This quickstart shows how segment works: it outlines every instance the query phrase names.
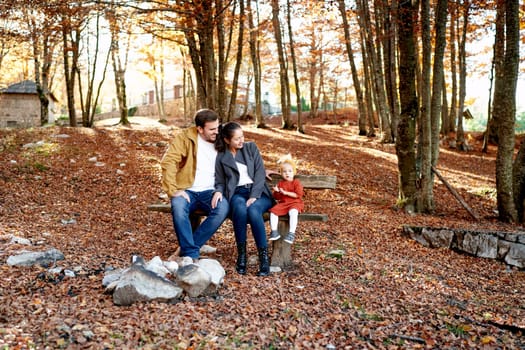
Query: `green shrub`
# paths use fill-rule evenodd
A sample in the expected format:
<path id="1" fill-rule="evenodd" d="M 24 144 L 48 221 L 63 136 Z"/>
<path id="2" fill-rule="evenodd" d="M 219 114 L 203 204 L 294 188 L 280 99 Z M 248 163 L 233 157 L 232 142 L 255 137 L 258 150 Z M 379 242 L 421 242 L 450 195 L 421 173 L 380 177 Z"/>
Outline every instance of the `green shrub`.
<path id="1" fill-rule="evenodd" d="M 132 107 L 128 109 L 128 115 L 129 117 L 133 117 L 137 111 L 138 108 L 135 106 L 136 107 Z"/>

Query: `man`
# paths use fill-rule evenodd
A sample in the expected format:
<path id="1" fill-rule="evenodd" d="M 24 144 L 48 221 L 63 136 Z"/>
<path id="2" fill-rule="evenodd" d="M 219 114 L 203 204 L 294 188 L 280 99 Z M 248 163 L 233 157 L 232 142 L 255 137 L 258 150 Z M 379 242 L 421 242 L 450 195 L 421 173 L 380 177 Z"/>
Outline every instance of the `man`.
<path id="1" fill-rule="evenodd" d="M 200 247 L 206 243 L 225 220 L 229 211 L 229 205 L 226 199 L 214 195 L 216 150 L 214 144 L 219 131 L 219 119 L 217 114 L 209 109 L 203 109 L 196 112 L 195 117 L 195 126 L 183 130 L 172 139 L 166 152 L 161 161 L 162 175 L 162 188 L 168 195 L 170 199 L 173 223 L 176 236 L 179 243 L 181 256 L 190 256 L 195 262 L 199 257 Z M 199 209 L 206 213 L 206 218 L 193 232 L 190 218 L 190 214 Z"/>

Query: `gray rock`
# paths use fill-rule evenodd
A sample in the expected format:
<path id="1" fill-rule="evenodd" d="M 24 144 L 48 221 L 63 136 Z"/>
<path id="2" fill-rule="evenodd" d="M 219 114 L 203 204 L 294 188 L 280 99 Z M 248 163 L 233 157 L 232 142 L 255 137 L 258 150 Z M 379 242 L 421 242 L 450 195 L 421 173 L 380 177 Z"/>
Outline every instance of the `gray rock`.
<path id="1" fill-rule="evenodd" d="M 165 302 L 173 302 L 181 296 L 183 290 L 174 283 L 146 269 L 140 265 L 133 265 L 123 272 L 119 280 L 109 285 L 108 290 L 113 288 L 113 300 L 115 305 L 126 306 L 131 305 L 136 302 L 154 301 Z"/>
<path id="2" fill-rule="evenodd" d="M 210 274 L 196 264 L 188 264 L 190 265 L 183 266 L 178 269 L 176 277 L 177 284 L 191 297 L 196 297 L 204 293 L 207 289 L 211 283 L 211 278 Z"/>
<path id="3" fill-rule="evenodd" d="M 175 275 L 179 267 L 178 263 L 174 261 L 163 261 L 163 265 L 167 268 L 170 273 L 170 274 Z"/>
<path id="4" fill-rule="evenodd" d="M 479 234 L 478 237 L 478 248 L 477 255 L 478 257 L 495 259 L 498 255 L 498 238 L 492 235 L 488 234 Z"/>
<path id="5" fill-rule="evenodd" d="M 55 267 L 50 269 L 49 268 L 48 273 L 53 275 L 57 275 L 61 273 L 62 273 L 63 269 L 62 267 Z"/>
<path id="6" fill-rule="evenodd" d="M 102 281 L 102 285 L 107 288 L 109 285 L 119 280 L 122 274 L 125 270 L 123 269 L 117 269 L 113 270 L 109 270 L 105 271 L 104 276 Z"/>
<path id="7" fill-rule="evenodd" d="M 341 258 L 345 255 L 345 251 L 340 249 L 335 249 L 337 250 L 331 250 L 328 254 L 329 257 Z"/>
<path id="8" fill-rule="evenodd" d="M 282 271 L 281 267 L 279 266 L 270 266 L 270 273 L 281 273 Z"/>
<path id="9" fill-rule="evenodd" d="M 150 260 L 150 261 L 146 263 L 145 267 L 146 269 L 155 273 L 162 277 L 164 277 L 171 272 L 168 270 L 159 256 L 155 256 L 155 257 Z"/>
<path id="10" fill-rule="evenodd" d="M 429 248 L 430 244 L 426 239 L 425 239 L 422 233 L 422 232 L 427 229 L 423 228 L 422 230 L 413 230 L 415 229 L 409 227 L 405 227 L 404 230 L 405 234 L 406 234 L 412 239 L 424 246 Z"/>
<path id="11" fill-rule="evenodd" d="M 505 262 L 510 265 L 516 266 L 520 268 L 525 268 L 525 246 L 521 244 L 511 243 L 510 242 L 510 247 L 509 251 L 505 257 Z"/>
<path id="12" fill-rule="evenodd" d="M 32 244 L 30 240 L 22 237 L 13 236 L 10 243 L 13 244 L 18 244 L 31 246 Z"/>
<path id="13" fill-rule="evenodd" d="M 512 242 L 518 242 L 518 240 L 519 234 L 515 233 L 506 233 L 505 238 L 505 240 Z"/>
<path id="14" fill-rule="evenodd" d="M 49 250 L 44 252 L 25 252 L 18 255 L 8 257 L 7 264 L 11 266 L 28 266 L 39 265 L 45 267 L 55 263 L 56 261 L 64 259 L 64 254 L 53 248 Z"/>
<path id="15" fill-rule="evenodd" d="M 200 259 L 198 263 L 199 266 L 210 275 L 211 279 L 211 283 L 217 288 L 223 283 L 225 275 L 225 271 L 221 264 L 217 260 L 211 259 Z"/>
<path id="16" fill-rule="evenodd" d="M 498 256 L 497 258 L 501 260 L 504 260 L 505 256 L 506 256 L 510 249 L 510 244 L 512 243 L 503 240 L 499 240 L 498 243 Z"/>
<path id="17" fill-rule="evenodd" d="M 204 255 L 215 254 L 217 250 L 217 248 L 209 245 L 203 245 L 200 249 L 200 254 Z"/>
<path id="18" fill-rule="evenodd" d="M 463 241 L 459 248 L 468 253 L 479 257 L 488 258 L 496 258 L 498 255 L 498 237 L 488 234 L 478 234 L 466 233 L 464 237 Z"/>
<path id="19" fill-rule="evenodd" d="M 449 230 L 443 229 L 435 231 L 424 229 L 422 231 L 422 235 L 425 241 L 429 242 L 430 247 L 435 248 L 450 248 L 452 241 L 454 237 L 454 232 Z"/>

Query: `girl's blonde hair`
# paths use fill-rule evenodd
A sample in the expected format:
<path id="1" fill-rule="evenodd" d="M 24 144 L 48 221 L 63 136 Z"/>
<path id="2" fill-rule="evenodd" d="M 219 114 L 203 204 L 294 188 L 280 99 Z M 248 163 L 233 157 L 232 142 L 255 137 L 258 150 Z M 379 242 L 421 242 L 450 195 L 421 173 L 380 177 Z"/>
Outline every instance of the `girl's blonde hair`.
<path id="1" fill-rule="evenodd" d="M 283 164 L 288 164 L 292 167 L 294 175 L 295 174 L 296 174 L 297 167 L 296 163 L 292 158 L 291 154 L 288 154 L 283 156 L 277 161 L 277 165 L 278 163 L 281 170 Z"/>

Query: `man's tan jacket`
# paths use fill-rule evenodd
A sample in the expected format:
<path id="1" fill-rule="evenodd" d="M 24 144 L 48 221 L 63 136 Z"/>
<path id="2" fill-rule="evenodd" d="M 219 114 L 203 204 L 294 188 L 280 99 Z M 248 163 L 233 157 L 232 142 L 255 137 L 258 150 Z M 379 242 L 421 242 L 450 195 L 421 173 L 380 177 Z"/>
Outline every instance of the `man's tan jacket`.
<path id="1" fill-rule="evenodd" d="M 171 198 L 177 190 L 184 190 L 192 186 L 195 178 L 196 168 L 197 142 L 198 133 L 196 126 L 181 130 L 170 142 L 169 146 L 160 163 L 162 170 L 162 188 L 167 194 Z"/>

